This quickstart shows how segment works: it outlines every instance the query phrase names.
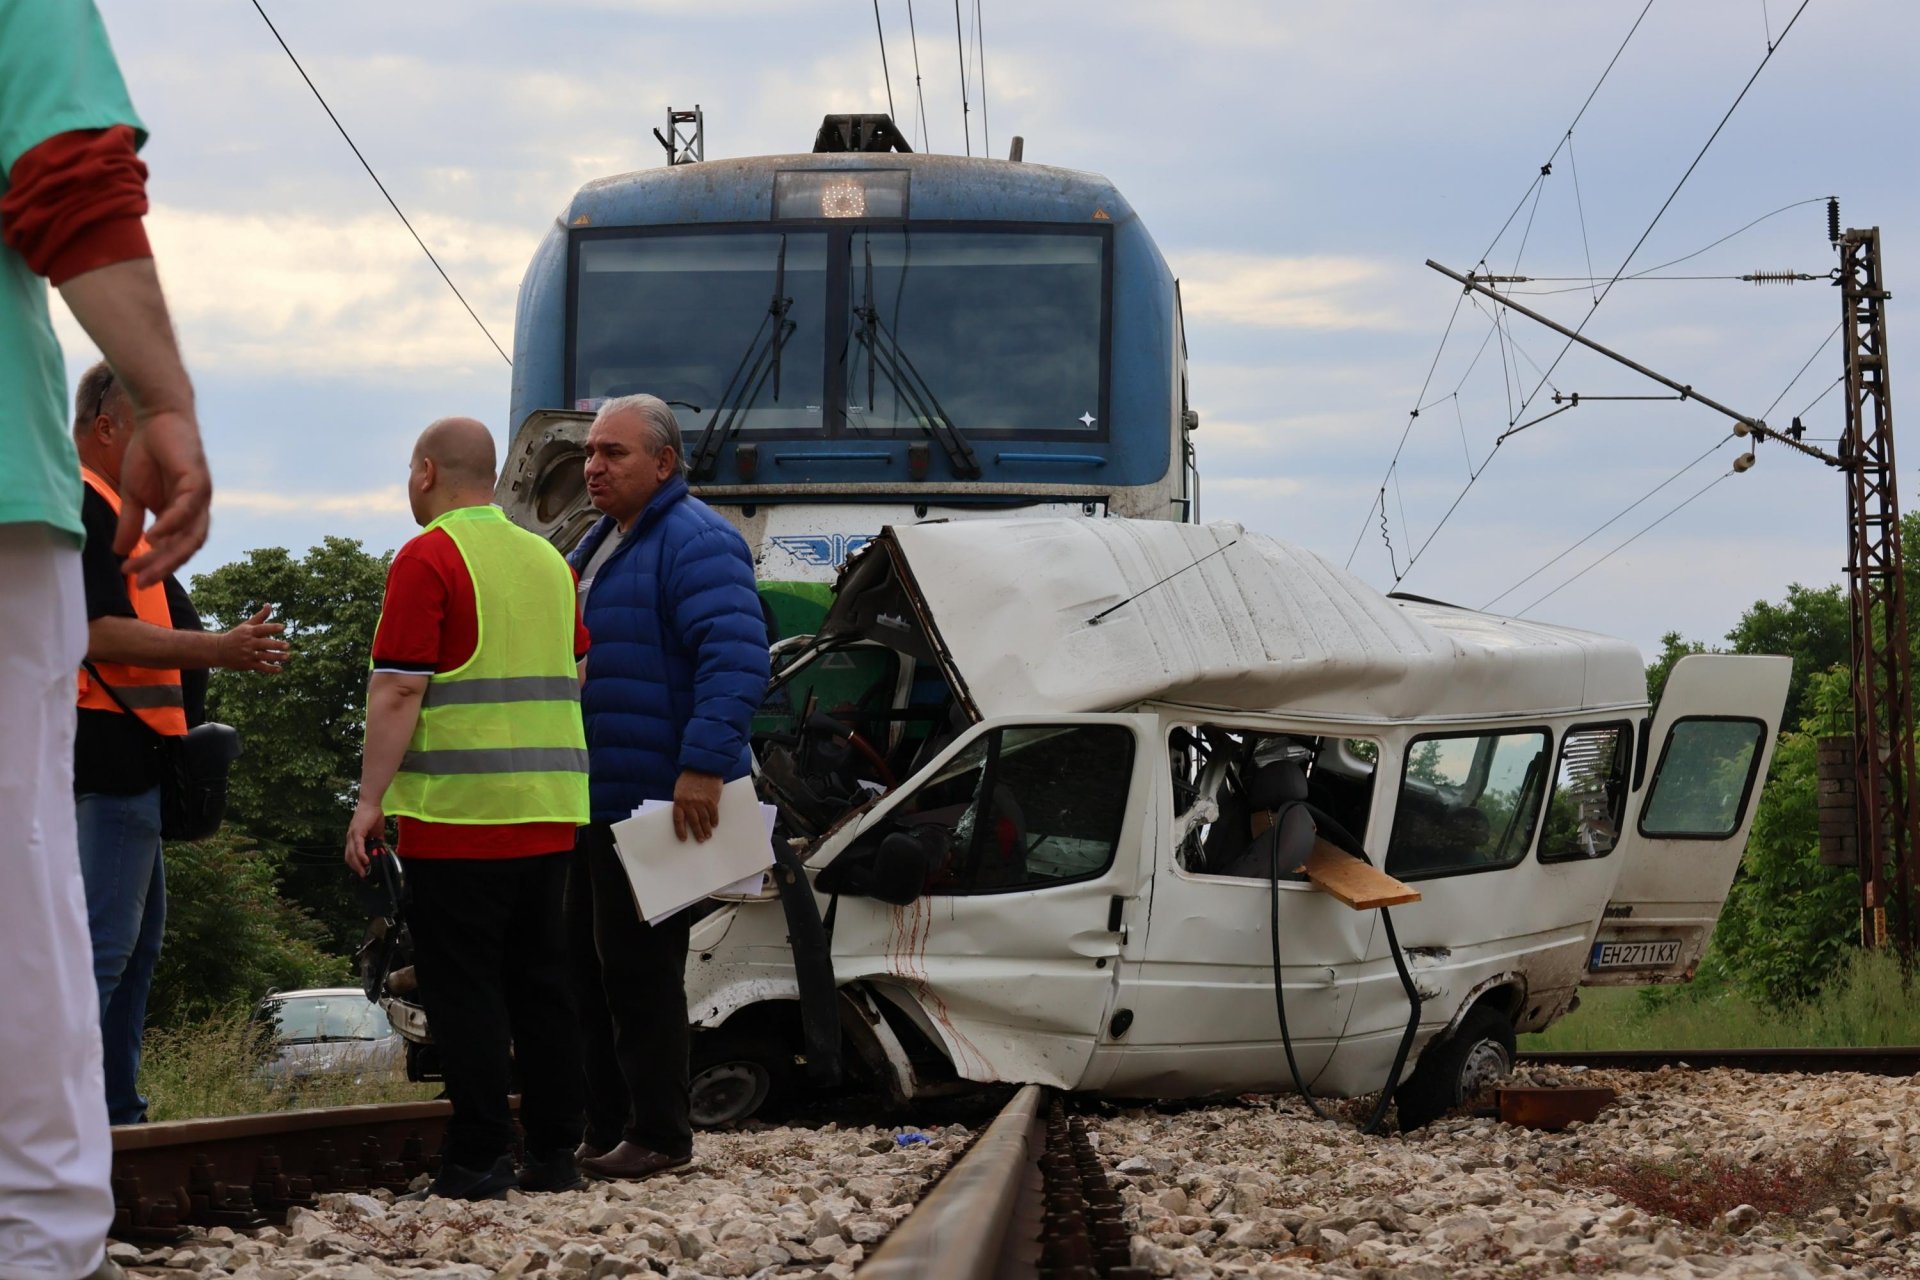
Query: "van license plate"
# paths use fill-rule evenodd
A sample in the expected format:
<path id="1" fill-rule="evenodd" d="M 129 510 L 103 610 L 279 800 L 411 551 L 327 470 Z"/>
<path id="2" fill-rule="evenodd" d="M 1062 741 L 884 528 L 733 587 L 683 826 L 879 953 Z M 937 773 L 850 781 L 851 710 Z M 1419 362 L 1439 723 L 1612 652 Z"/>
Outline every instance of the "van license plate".
<path id="1" fill-rule="evenodd" d="M 1678 961 L 1681 943 L 1677 938 L 1664 940 L 1599 942 L 1594 943 L 1589 969 L 1649 968 L 1670 966 Z"/>

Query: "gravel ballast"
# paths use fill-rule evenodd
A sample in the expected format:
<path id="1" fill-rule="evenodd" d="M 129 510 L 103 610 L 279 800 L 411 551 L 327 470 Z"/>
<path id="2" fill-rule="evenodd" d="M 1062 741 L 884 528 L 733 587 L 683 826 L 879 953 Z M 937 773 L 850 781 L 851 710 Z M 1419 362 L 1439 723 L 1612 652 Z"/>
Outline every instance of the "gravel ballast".
<path id="1" fill-rule="evenodd" d="M 251 1280 L 602 1280 L 628 1276 L 696 1280 L 712 1278 L 818 1276 L 843 1280 L 910 1209 L 925 1187 L 972 1138 L 967 1128 L 955 1124 L 900 1143 L 901 1129 L 827 1126 L 697 1135 L 695 1168 L 638 1182 L 595 1182 L 578 1191 L 536 1195 L 511 1192 L 505 1200 L 472 1204 L 437 1199 L 397 1204 L 389 1192 L 323 1196 L 313 1210 L 295 1209 L 286 1228 L 245 1234 L 218 1227 L 168 1249 L 112 1244 L 109 1253 L 135 1276 Z"/>
<path id="2" fill-rule="evenodd" d="M 1727 1070 L 1636 1073 L 1537 1068 L 1516 1083 L 1606 1085 L 1620 1098 L 1595 1121 L 1558 1134 L 1531 1131 L 1476 1117 L 1443 1119 L 1411 1135 L 1362 1136 L 1353 1125 L 1320 1121 L 1293 1097 L 1187 1110 L 1128 1110 L 1090 1123 L 1099 1150 L 1120 1183 L 1135 1265 L 1172 1277 L 1252 1276 L 1275 1280 L 1312 1276 L 1449 1278 L 1608 1275 L 1704 1277 L 1920 1276 L 1920 1198 L 1914 1195 L 1914 1165 L 1920 1158 L 1920 1082 L 1847 1074 L 1762 1076 Z M 1748 1192 L 1767 1203 L 1726 1202 L 1730 1191 Z"/>
<path id="3" fill-rule="evenodd" d="M 1319 1121 L 1291 1096 L 1202 1107 L 1093 1108 L 1086 1126 L 1123 1199 L 1134 1265 L 1164 1277 L 1526 1278 L 1565 1275 L 1708 1277 L 1920 1276 L 1920 1080 L 1840 1074 L 1757 1075 L 1727 1070 L 1640 1073 L 1534 1067 L 1518 1083 L 1608 1085 L 1620 1098 L 1595 1121 L 1558 1134 L 1529 1131 L 1475 1116 L 1443 1119 L 1412 1135 L 1362 1136 L 1352 1123 Z M 471 1205 L 438 1200 L 396 1204 L 388 1193 L 327 1196 L 280 1228 L 247 1235 L 219 1227 L 169 1249 L 113 1244 L 112 1255 L 137 1276 L 249 1280 L 609 1280 L 613 1277 L 848 1277 L 973 1136 L 959 1124 L 900 1141 L 901 1129 L 828 1125 L 698 1135 L 695 1169 L 638 1183 L 593 1183 L 584 1190 Z"/>

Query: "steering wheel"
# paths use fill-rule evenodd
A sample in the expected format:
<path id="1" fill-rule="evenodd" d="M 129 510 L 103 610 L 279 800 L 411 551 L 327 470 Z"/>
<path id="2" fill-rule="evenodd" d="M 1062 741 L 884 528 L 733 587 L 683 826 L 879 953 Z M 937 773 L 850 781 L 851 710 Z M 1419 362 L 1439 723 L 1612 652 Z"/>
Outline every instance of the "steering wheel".
<path id="1" fill-rule="evenodd" d="M 886 760 L 868 740 L 855 729 L 829 714 L 817 712 L 807 717 L 802 726 L 802 734 L 815 734 L 845 741 L 871 765 L 889 792 L 897 785 L 897 780 Z"/>

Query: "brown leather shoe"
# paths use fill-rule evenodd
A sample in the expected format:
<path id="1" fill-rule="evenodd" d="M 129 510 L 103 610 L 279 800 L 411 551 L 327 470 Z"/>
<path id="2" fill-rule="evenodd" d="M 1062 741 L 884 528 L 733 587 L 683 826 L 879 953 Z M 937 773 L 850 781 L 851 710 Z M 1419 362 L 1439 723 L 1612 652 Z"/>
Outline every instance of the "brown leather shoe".
<path id="1" fill-rule="evenodd" d="M 616 1148 L 602 1155 L 579 1161 L 581 1171 L 595 1178 L 635 1180 L 691 1165 L 691 1156 L 670 1157 L 630 1141 L 622 1141 Z"/>
<path id="2" fill-rule="evenodd" d="M 607 1154 L 606 1150 L 595 1146 L 588 1142 L 582 1141 L 573 1152 L 576 1163 L 592 1159 L 598 1159 Z"/>

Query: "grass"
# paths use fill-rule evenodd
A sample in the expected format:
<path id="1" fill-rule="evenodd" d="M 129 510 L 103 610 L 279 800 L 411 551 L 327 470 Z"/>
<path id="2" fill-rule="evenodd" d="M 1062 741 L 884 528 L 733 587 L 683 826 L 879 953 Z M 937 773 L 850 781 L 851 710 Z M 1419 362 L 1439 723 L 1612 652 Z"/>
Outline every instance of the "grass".
<path id="1" fill-rule="evenodd" d="M 401 1078 L 355 1082 L 350 1076 L 316 1077 L 297 1084 L 269 1079 L 261 1068 L 265 1055 L 245 1014 L 233 1011 L 173 1029 L 148 1031 L 140 1076 L 140 1090 L 149 1101 L 149 1120 L 158 1121 L 241 1115 L 289 1109 L 381 1102 L 427 1100 L 439 1094 L 438 1084 L 412 1084 Z"/>
<path id="2" fill-rule="evenodd" d="M 1693 1153 L 1674 1160 L 1623 1158 L 1585 1172 L 1573 1180 L 1579 1185 L 1610 1192 L 1644 1210 L 1700 1228 L 1714 1227 L 1735 1206 L 1750 1205 L 1765 1217 L 1797 1217 L 1846 1200 L 1862 1187 L 1869 1167 L 1866 1160 L 1852 1151 L 1845 1138 L 1835 1138 L 1826 1144 L 1794 1153 L 1751 1162 L 1722 1156 Z"/>
<path id="3" fill-rule="evenodd" d="M 1581 1007 L 1542 1033 L 1520 1036 L 1521 1050 L 1684 1049 L 1760 1047 L 1865 1047 L 1920 1044 L 1920 1004 L 1890 951 L 1858 952 L 1850 965 L 1815 1001 L 1779 1009 L 1755 1001 L 1728 985 L 1654 989 L 1591 988 L 1581 991 Z"/>

